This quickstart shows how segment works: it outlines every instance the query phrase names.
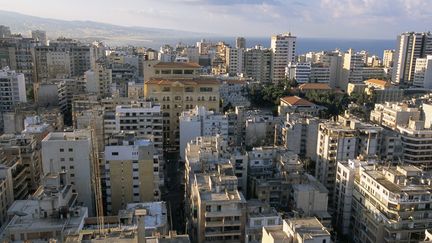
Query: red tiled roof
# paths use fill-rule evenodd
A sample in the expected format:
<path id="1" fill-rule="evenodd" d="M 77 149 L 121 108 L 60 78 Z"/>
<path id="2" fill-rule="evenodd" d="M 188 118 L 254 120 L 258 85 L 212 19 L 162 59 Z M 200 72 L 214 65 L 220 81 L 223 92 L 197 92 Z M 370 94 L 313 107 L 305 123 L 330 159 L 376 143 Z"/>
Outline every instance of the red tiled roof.
<path id="1" fill-rule="evenodd" d="M 390 83 L 384 80 L 374 79 L 370 79 L 363 82 L 367 83 L 365 84 L 369 83 L 377 85 L 384 87 L 390 85 Z"/>
<path id="2" fill-rule="evenodd" d="M 315 104 L 305 99 L 303 99 L 297 96 L 289 96 L 281 98 L 281 101 L 292 106 L 311 106 Z"/>
<path id="3" fill-rule="evenodd" d="M 331 88 L 328 84 L 324 83 L 306 83 L 299 85 L 299 89 L 302 90 L 331 90 Z"/>

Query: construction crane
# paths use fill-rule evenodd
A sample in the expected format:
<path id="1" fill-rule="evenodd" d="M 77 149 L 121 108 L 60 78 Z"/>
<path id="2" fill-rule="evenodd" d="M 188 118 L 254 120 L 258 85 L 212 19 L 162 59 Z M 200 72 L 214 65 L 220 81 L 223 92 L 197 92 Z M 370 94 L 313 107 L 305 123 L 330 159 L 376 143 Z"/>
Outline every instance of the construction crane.
<path id="1" fill-rule="evenodd" d="M 99 236 L 104 236 L 104 214 L 103 210 L 102 191 L 101 186 L 100 165 L 99 150 L 97 141 L 96 128 L 97 130 L 96 121 L 96 117 L 92 117 L 91 120 L 90 125 L 92 144 L 92 162 L 93 160 L 92 167 L 93 173 L 92 182 L 95 195 L 96 212 L 97 222 L 99 232 Z"/>

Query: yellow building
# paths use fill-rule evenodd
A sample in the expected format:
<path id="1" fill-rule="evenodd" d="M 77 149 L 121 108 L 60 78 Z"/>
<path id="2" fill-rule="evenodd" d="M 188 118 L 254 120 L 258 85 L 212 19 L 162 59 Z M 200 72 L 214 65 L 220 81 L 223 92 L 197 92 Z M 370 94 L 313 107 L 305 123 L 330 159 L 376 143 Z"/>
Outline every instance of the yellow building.
<path id="1" fill-rule="evenodd" d="M 166 63 L 154 66 L 160 68 L 163 66 L 165 70 L 171 70 L 172 73 L 177 70 L 177 76 L 171 76 L 167 74 L 170 77 L 164 78 L 155 77 L 144 82 L 144 96 L 161 105 L 161 110 L 163 114 L 163 134 L 164 146 L 172 149 L 177 150 L 179 146 L 179 117 L 183 111 L 189 110 L 197 106 L 203 106 L 212 111 L 219 112 L 220 102 L 220 97 L 219 90 L 221 83 L 215 79 L 201 77 L 197 76 L 199 66 L 192 69 L 193 64 L 186 64 L 172 63 L 172 68 Z M 183 65 L 185 69 L 180 69 Z M 191 71 L 194 75 L 190 75 Z"/>
<path id="2" fill-rule="evenodd" d="M 118 211 L 125 208 L 127 204 L 132 203 L 146 202 L 160 200 L 160 193 L 159 186 L 160 182 L 159 171 L 159 165 L 160 157 L 157 153 L 151 141 L 142 139 L 136 139 L 134 133 L 120 133 L 110 139 L 105 149 L 105 168 L 107 172 L 106 179 L 106 207 L 108 214 L 116 215 Z"/>

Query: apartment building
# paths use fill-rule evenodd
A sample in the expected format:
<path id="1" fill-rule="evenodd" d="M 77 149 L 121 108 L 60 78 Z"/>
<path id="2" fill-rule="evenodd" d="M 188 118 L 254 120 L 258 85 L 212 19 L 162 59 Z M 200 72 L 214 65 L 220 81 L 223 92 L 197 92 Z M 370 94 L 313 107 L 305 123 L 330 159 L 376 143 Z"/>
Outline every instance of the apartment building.
<path id="1" fill-rule="evenodd" d="M 236 76 L 243 73 L 244 71 L 244 62 L 243 64 L 244 56 L 244 49 L 242 48 L 235 48 L 227 47 L 226 50 L 226 65 L 228 70 L 227 70 L 230 76 Z"/>
<path id="2" fill-rule="evenodd" d="M 135 137 L 135 133 L 121 133 L 109 138 L 105 147 L 104 158 L 105 168 L 106 200 L 106 206 L 108 214 L 115 215 L 129 203 L 147 202 L 160 200 L 161 195 L 160 190 L 160 186 L 164 184 L 159 176 L 161 155 L 157 153 L 156 149 L 150 140 L 140 139 Z"/>
<path id="3" fill-rule="evenodd" d="M 126 132 L 136 132 L 137 136 L 140 137 L 150 139 L 158 152 L 163 153 L 163 113 L 160 105 L 156 105 L 154 102 L 142 100 L 135 101 L 129 100 L 128 105 L 119 105 L 115 107 L 115 132 L 125 131 Z M 110 135 L 108 130 L 105 130 L 106 138 Z"/>
<path id="4" fill-rule="evenodd" d="M 253 48 L 247 49 L 244 54 L 244 70 L 246 77 L 250 78 L 255 81 L 261 83 L 267 83 L 271 82 L 272 72 L 271 73 L 272 65 L 272 51 L 261 46 L 256 46 Z"/>
<path id="5" fill-rule="evenodd" d="M 194 176 L 191 190 L 190 206 L 191 216 L 190 221 L 192 225 L 190 233 L 192 240 L 198 242 L 245 242 L 246 208 L 246 200 L 241 192 L 237 191 L 237 179 L 232 173 L 232 166 L 231 171 L 226 174 L 221 170 L 211 174 L 197 174 Z"/>
<path id="6" fill-rule="evenodd" d="M 108 68 L 102 63 L 96 63 L 94 69 L 89 69 L 84 73 L 86 88 L 86 92 L 96 94 L 99 98 L 111 97 L 112 93 L 111 88 L 113 82 L 112 77 L 113 77 L 112 70 Z"/>
<path id="7" fill-rule="evenodd" d="M 246 80 L 242 79 L 233 79 L 229 78 L 227 79 L 222 81 L 220 88 L 220 97 L 223 103 L 223 107 L 226 108 L 239 106 L 248 107 L 250 106 L 250 102 L 248 97 L 247 96 L 246 88 L 248 84 Z"/>
<path id="8" fill-rule="evenodd" d="M 397 126 L 404 125 L 408 124 L 409 120 L 419 120 L 421 113 L 418 108 L 408 106 L 408 104 L 392 102 L 387 102 L 383 104 L 376 104 L 374 109 L 371 113 L 370 118 L 371 121 L 385 127 L 395 130 L 397 129 Z"/>
<path id="9" fill-rule="evenodd" d="M 392 85 L 390 82 L 382 80 L 374 79 L 370 79 L 363 82 L 367 85 L 366 86 L 365 93 L 370 96 L 374 96 L 375 103 L 396 102 L 403 100 L 403 95 L 404 91 Z"/>
<path id="10" fill-rule="evenodd" d="M 406 165 L 401 165 L 397 166 L 364 166 L 360 167 L 359 176 L 354 177 L 354 187 L 352 203 L 352 229 L 351 234 L 354 242 L 414 242 L 423 240 L 425 237 L 425 230 L 432 226 L 431 210 L 429 206 L 431 201 L 431 189 L 430 176 L 417 167 Z"/>
<path id="11" fill-rule="evenodd" d="M 16 200 L 8 210 L 8 216 L 10 220 L 4 230 L 3 240 L 9 242 L 19 242 L 28 241 L 35 242 L 64 241 L 67 235 L 79 234 L 84 224 L 84 219 L 88 217 L 87 208 L 79 206 L 77 202 L 77 194 L 72 191 L 72 185 L 69 183 L 67 174 L 64 172 L 59 173 L 49 173 L 44 176 L 43 183 L 35 193 L 28 200 Z"/>
<path id="12" fill-rule="evenodd" d="M 12 169 L 5 165 L 4 165 L 3 161 L 0 160 L 1 164 L 0 165 L 0 203 L 0 227 L 4 228 L 4 224 L 8 222 L 8 216 L 7 211 L 14 201 L 14 187 L 12 175 Z M 2 152 L 0 150 L 0 156 L 3 156 Z"/>
<path id="13" fill-rule="evenodd" d="M 25 81 L 27 85 L 31 85 L 36 82 L 37 82 L 37 78 L 34 72 L 34 66 L 33 55 L 35 48 L 39 43 L 32 38 L 27 38 L 20 36 L 11 36 L 6 39 L 2 39 L 0 42 L 0 51 L 2 54 L 2 59 L 0 62 L 0 68 L 8 67 L 12 70 L 14 70 L 18 73 L 22 73 L 25 77 Z"/>
<path id="14" fill-rule="evenodd" d="M 415 66 L 414 76 L 413 81 L 413 85 L 417 87 L 428 89 L 432 89 L 432 55 L 428 55 L 424 58 L 417 58 Z"/>
<path id="15" fill-rule="evenodd" d="M 220 82 L 217 80 L 197 77 L 193 78 L 188 78 L 189 74 L 184 75 L 174 73 L 186 73 L 190 70 L 193 74 L 197 68 L 191 69 L 176 69 L 176 64 L 164 64 L 166 68 L 170 67 L 169 72 L 177 78 L 156 78 L 145 82 L 144 87 L 144 96 L 161 105 L 161 109 L 163 116 L 163 134 L 164 146 L 165 146 L 178 151 L 180 143 L 179 136 L 179 117 L 182 112 L 193 108 L 197 106 L 203 106 L 210 110 L 217 112 L 219 111 L 220 94 L 219 93 Z M 163 70 L 160 71 L 162 74 Z"/>
<path id="16" fill-rule="evenodd" d="M 187 143 L 196 138 L 202 136 L 214 136 L 218 135 L 227 141 L 228 137 L 228 120 L 226 115 L 216 113 L 212 111 L 207 110 L 205 106 L 198 107 L 198 106 L 193 109 L 186 111 L 182 112 L 179 118 L 180 132 L 180 154 L 181 158 L 184 158 L 185 150 Z"/>
<path id="17" fill-rule="evenodd" d="M 93 165 L 96 161 L 93 155 L 93 148 L 91 132 L 88 130 L 76 130 L 72 132 L 52 132 L 45 137 L 42 141 L 42 167 L 44 173 L 58 173 L 62 171 L 66 171 L 67 175 L 70 179 L 70 183 L 73 191 L 78 193 L 77 202 L 85 205 L 88 209 L 89 215 L 94 215 L 94 207 L 93 176 Z"/>
<path id="18" fill-rule="evenodd" d="M 400 134 L 402 142 L 403 152 L 403 157 L 402 159 L 404 162 L 428 169 L 432 168 L 432 128 L 425 128 L 425 121 L 419 121 L 411 120 L 405 125 L 400 125 L 396 128 Z"/>
<path id="19" fill-rule="evenodd" d="M 262 238 L 263 227 L 281 225 L 282 223 L 282 218 L 275 208 L 271 207 L 265 203 L 255 199 L 247 200 L 247 216 L 246 233 L 245 231 L 246 237 L 246 243 L 260 243 Z"/>
<path id="20" fill-rule="evenodd" d="M 30 192 L 34 192 L 38 187 L 40 183 L 40 179 L 42 178 L 42 169 L 41 146 L 41 137 L 39 141 L 36 136 L 29 134 L 24 134 L 19 135 L 7 134 L 0 136 L 0 147 L 3 151 L 5 156 L 13 157 L 19 159 L 24 167 L 25 166 L 26 179 L 25 182 L 30 191 Z"/>
<path id="21" fill-rule="evenodd" d="M 337 122 L 328 121 L 319 125 L 317 148 L 317 160 L 315 170 L 315 175 L 320 182 L 324 184 L 329 191 L 329 204 L 331 208 L 333 205 L 333 196 L 336 174 L 337 161 L 345 161 L 359 157 L 366 158 L 373 158 L 377 157 L 380 150 L 380 139 L 383 128 L 367 123 L 361 122 L 358 120 L 349 116 L 345 117 L 339 116 L 339 121 Z"/>
<path id="22" fill-rule="evenodd" d="M 304 158 L 310 158 L 314 161 L 316 158 L 318 131 L 318 125 L 321 121 L 317 118 L 309 115 L 295 114 L 286 114 L 286 120 L 282 121 L 278 131 L 278 143 L 282 146 Z"/>
<path id="23" fill-rule="evenodd" d="M 398 35 L 397 40 L 397 46 L 394 55 L 394 60 L 392 76 L 392 81 L 404 85 L 411 85 L 413 82 L 415 74 L 415 70 L 416 60 L 419 58 L 424 58 L 428 55 L 432 55 L 432 34 L 429 32 L 416 32 L 406 32 Z"/>
<path id="24" fill-rule="evenodd" d="M 20 103 L 24 103 L 27 102 L 26 94 L 25 79 L 24 74 L 17 73 L 8 69 L 7 67 L 0 70 L 0 127 L 0 131 L 4 130 L 3 129 L 3 113 L 13 111 L 14 107 Z"/>
<path id="25" fill-rule="evenodd" d="M 296 243 L 312 243 L 319 242 L 326 243 L 331 242 L 330 234 L 317 218 L 311 217 L 313 218 L 308 217 L 306 218 L 294 218 L 283 220 L 283 225 L 263 227 L 263 236 L 261 242 L 264 243 L 287 243 L 291 242 Z"/>
<path id="26" fill-rule="evenodd" d="M 272 61 L 272 82 L 276 83 L 284 80 L 286 76 L 285 73 L 285 69 L 288 65 L 288 63 L 295 61 L 296 45 L 296 37 L 291 35 L 291 33 L 287 33 L 285 34 L 281 34 L 272 36 L 271 39 Z"/>
<path id="27" fill-rule="evenodd" d="M 40 82 L 55 78 L 68 78 L 81 76 L 93 66 L 90 64 L 96 60 L 92 60 L 91 49 L 90 45 L 83 44 L 75 40 L 64 38 L 59 38 L 56 40 L 51 40 L 49 46 L 44 45 L 36 46 L 34 49 L 34 63 L 36 68 L 35 73 L 36 79 Z M 57 77 L 60 73 L 61 77 Z"/>

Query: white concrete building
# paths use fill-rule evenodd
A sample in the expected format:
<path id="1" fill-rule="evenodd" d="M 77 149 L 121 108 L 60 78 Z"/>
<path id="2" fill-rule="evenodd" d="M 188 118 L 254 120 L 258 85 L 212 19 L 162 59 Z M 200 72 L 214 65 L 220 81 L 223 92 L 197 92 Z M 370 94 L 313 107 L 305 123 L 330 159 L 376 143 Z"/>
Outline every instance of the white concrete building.
<path id="1" fill-rule="evenodd" d="M 395 242 L 419 242 L 425 238 L 425 230 L 430 229 L 432 222 L 432 209 L 425 205 L 430 205 L 432 190 L 430 174 L 414 166 L 408 165 L 404 165 L 392 166 L 384 165 L 382 166 L 362 166 L 359 171 L 359 176 L 355 176 L 352 204 L 351 230 L 352 241 L 357 243 L 364 242 L 382 242 L 386 243 Z"/>
<path id="2" fill-rule="evenodd" d="M 432 55 L 432 34 L 429 32 L 418 33 L 412 32 L 403 33 L 397 37 L 397 45 L 396 50 L 394 54 L 394 60 L 392 78 L 393 82 L 402 84 L 411 85 L 413 82 L 415 74 L 415 70 L 416 60 L 419 58 L 424 58 L 428 55 Z"/>
<path id="3" fill-rule="evenodd" d="M 244 107 L 248 107 L 250 106 L 250 102 L 248 96 L 247 98 L 246 88 L 247 84 L 246 80 L 240 79 L 229 79 L 222 81 L 219 91 L 220 93 L 220 97 L 223 103 L 224 108 L 230 104 L 233 107 L 241 106 Z"/>
<path id="4" fill-rule="evenodd" d="M 362 165 L 373 164 L 373 162 L 364 161 L 356 160 L 349 160 L 347 161 L 338 161 L 337 166 L 336 179 L 334 199 L 335 205 L 335 218 L 336 228 L 344 235 L 348 235 L 350 231 L 350 227 L 352 214 L 352 204 L 354 184 L 355 177 L 359 175 L 359 170 Z"/>
<path id="5" fill-rule="evenodd" d="M 0 132 L 3 128 L 3 113 L 13 111 L 14 106 L 18 105 L 19 103 L 23 103 L 27 102 L 26 94 L 25 79 L 24 74 L 17 73 L 14 71 L 8 69 L 10 68 L 5 68 L 0 71 L 0 87 L 2 87 L 0 90 Z"/>
<path id="6" fill-rule="evenodd" d="M 383 66 L 386 68 L 391 68 L 393 66 L 393 62 L 395 50 L 384 50 L 383 55 Z"/>
<path id="7" fill-rule="evenodd" d="M 5 242 L 63 242 L 68 235 L 78 235 L 84 226 L 84 219 L 88 217 L 88 211 L 86 207 L 79 206 L 77 199 L 77 194 L 73 192 L 72 186 L 67 179 L 68 175 L 64 172 L 59 173 L 48 173 L 44 178 L 43 183 L 35 193 L 27 200 L 16 200 L 8 210 L 8 215 L 10 220 L 3 232 L 2 237 Z"/>
<path id="8" fill-rule="evenodd" d="M 128 105 L 122 105 L 116 106 L 115 111 L 115 132 L 126 131 L 131 131 L 136 132 L 138 137 L 151 139 L 156 149 L 160 152 L 162 152 L 163 146 L 163 134 L 162 119 L 161 106 L 149 101 L 137 100 L 139 101 L 133 101 Z"/>
<path id="9" fill-rule="evenodd" d="M 222 138 L 226 140 L 228 139 L 228 119 L 225 115 L 216 113 L 212 111 L 208 111 L 204 106 L 198 107 L 192 110 L 182 112 L 179 118 L 180 124 L 180 155 L 184 160 L 185 150 L 187 143 L 194 139 L 198 137 L 205 136 L 214 136 L 218 135 Z"/>
<path id="10" fill-rule="evenodd" d="M 279 226 L 274 226 L 264 227 L 263 232 L 262 243 L 330 243 L 331 241 L 330 234 L 318 219 L 313 217 L 314 218 L 294 218 L 283 220 L 283 225 Z"/>
<path id="11" fill-rule="evenodd" d="M 428 55 L 428 56 L 424 58 L 420 58 L 416 59 L 416 60 L 413 83 L 414 86 L 423 88 L 428 89 L 432 89 L 432 55 Z"/>
<path id="12" fill-rule="evenodd" d="M 276 209 L 256 199 L 252 199 L 247 201 L 247 213 L 246 232 L 246 236 L 245 243 L 260 243 L 262 237 L 263 227 L 281 225 L 282 223 L 282 216 L 278 213 Z"/>
<path id="13" fill-rule="evenodd" d="M 83 203 L 89 210 L 89 214 L 94 215 L 94 198 L 92 178 L 93 178 L 93 163 L 97 162 L 93 159 L 92 144 L 92 138 L 89 130 L 76 130 L 72 132 L 50 132 L 42 141 L 42 166 L 44 174 L 51 173 L 57 173 L 62 171 L 66 171 L 71 183 L 73 191 L 78 193 L 77 203 Z"/>
<path id="14" fill-rule="evenodd" d="M 244 63 L 243 64 L 244 56 L 244 49 L 234 48 L 229 47 L 227 48 L 226 49 L 226 60 L 227 64 L 228 72 L 230 76 L 237 76 L 243 73 Z"/>
<path id="15" fill-rule="evenodd" d="M 387 102 L 383 104 L 376 104 L 373 111 L 371 111 L 370 120 L 375 123 L 391 129 L 396 130 L 398 126 L 404 125 L 408 124 L 409 120 L 419 120 L 421 113 L 418 108 L 410 107 L 406 104 L 402 103 L 391 102 Z"/>
<path id="16" fill-rule="evenodd" d="M 112 70 L 107 68 L 101 63 L 97 63 L 95 68 L 91 70 L 89 70 L 84 73 L 86 85 L 86 91 L 89 93 L 94 93 L 98 95 L 98 96 L 102 98 L 109 97 L 111 96 L 111 87 L 113 82 L 112 79 Z"/>
<path id="17" fill-rule="evenodd" d="M 287 33 L 285 34 L 281 34 L 272 36 L 271 40 L 272 60 L 272 82 L 276 83 L 285 79 L 285 70 L 289 63 L 295 61 L 296 49 L 296 37 L 291 35 L 291 33 Z"/>

